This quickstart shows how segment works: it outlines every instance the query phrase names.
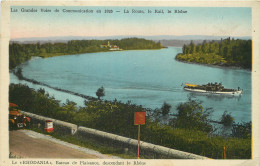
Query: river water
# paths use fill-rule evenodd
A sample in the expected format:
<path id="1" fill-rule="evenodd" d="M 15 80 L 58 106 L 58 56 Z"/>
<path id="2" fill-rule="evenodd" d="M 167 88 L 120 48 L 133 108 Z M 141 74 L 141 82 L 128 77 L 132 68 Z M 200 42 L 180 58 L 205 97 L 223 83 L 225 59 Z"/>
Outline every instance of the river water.
<path id="1" fill-rule="evenodd" d="M 53 87 L 57 87 L 86 95 L 96 97 L 95 92 L 103 85 L 105 89 L 105 95 L 104 99 L 109 100 L 117 99 L 123 102 L 131 101 L 133 103 L 149 108 L 160 108 L 164 101 L 172 105 L 172 112 L 176 114 L 176 107 L 179 103 L 187 101 L 189 96 L 203 101 L 203 106 L 214 108 L 213 119 L 218 121 L 225 110 L 231 113 L 236 122 L 247 122 L 251 120 L 251 96 L 252 92 L 251 83 L 251 72 L 246 70 L 214 67 L 179 62 L 174 59 L 176 55 L 183 50 L 179 47 L 170 47 L 165 49 L 155 50 L 118 51 L 112 52 L 93 53 L 74 55 L 61 56 L 43 59 L 41 58 L 36 58 L 24 64 L 23 65 L 23 75 L 28 78 L 47 84 Z M 188 92 L 183 89 L 182 83 L 205 84 L 209 82 L 221 82 L 227 88 L 232 88 L 236 89 L 239 85 L 243 90 L 243 94 L 239 97 L 235 97 L 219 95 L 208 95 L 197 93 Z M 56 98 L 64 102 L 68 99 L 77 102 L 80 107 L 85 99 L 48 88 L 23 81 L 19 81 L 15 76 L 10 74 L 11 83 L 25 83 L 31 87 L 36 89 L 43 88 Z"/>

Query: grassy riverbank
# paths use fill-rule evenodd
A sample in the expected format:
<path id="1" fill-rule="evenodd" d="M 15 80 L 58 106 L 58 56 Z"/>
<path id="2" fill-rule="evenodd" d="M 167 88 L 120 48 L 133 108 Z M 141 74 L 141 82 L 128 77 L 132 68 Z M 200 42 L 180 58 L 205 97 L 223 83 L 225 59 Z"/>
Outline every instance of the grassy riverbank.
<path id="1" fill-rule="evenodd" d="M 227 158 L 232 159 L 251 159 L 251 130 L 247 130 L 247 132 L 242 124 L 242 130 L 246 133 L 239 134 L 235 137 L 235 133 L 228 137 L 216 136 L 211 134 L 210 126 L 204 113 L 208 109 L 204 109 L 201 105 L 195 101 L 188 101 L 180 105 L 178 109 L 183 109 L 188 111 L 195 111 L 195 115 L 191 117 L 180 115 L 176 118 L 172 119 L 171 123 L 165 125 L 160 122 L 163 118 L 159 110 L 146 109 L 141 106 L 133 104 L 129 101 L 128 103 L 123 103 L 117 100 L 111 101 L 94 100 L 86 101 L 84 107 L 77 107 L 75 102 L 69 101 L 65 104 L 61 104 L 59 101 L 52 97 L 42 89 L 36 91 L 25 85 L 17 84 L 11 84 L 9 100 L 19 105 L 20 109 L 37 114 L 69 122 L 75 124 L 108 132 L 135 139 L 138 137 L 137 128 L 133 123 L 134 121 L 134 112 L 147 111 L 146 124 L 142 126 L 142 134 L 141 139 L 147 142 L 204 156 L 217 159 L 223 159 L 223 147 L 227 146 Z M 195 121 L 203 114 L 202 121 Z M 209 130 L 202 130 L 206 125 Z M 239 128 L 235 128 L 236 133 L 238 133 Z M 183 125 L 184 123 L 189 125 Z M 188 114 L 193 114 L 192 112 Z"/>

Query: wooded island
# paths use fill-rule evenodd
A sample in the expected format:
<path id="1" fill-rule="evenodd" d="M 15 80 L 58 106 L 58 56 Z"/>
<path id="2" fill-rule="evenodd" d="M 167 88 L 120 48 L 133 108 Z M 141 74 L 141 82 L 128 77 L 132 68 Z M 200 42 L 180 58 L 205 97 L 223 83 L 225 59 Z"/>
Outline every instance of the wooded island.
<path id="1" fill-rule="evenodd" d="M 176 59 L 180 61 L 197 63 L 204 64 L 233 67 L 238 67 L 247 69 L 251 69 L 252 67 L 252 41 L 250 40 L 230 39 L 230 36 L 229 38 L 219 41 L 215 41 L 207 42 L 205 41 L 201 44 L 196 45 L 192 42 L 188 45 L 184 45 L 183 48 L 183 53 L 177 54 Z"/>

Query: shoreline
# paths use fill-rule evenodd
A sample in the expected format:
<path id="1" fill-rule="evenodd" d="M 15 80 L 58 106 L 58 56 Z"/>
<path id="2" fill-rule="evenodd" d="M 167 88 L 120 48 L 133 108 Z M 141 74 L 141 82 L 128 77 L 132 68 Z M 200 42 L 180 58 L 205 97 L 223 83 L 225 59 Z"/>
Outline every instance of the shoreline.
<path id="1" fill-rule="evenodd" d="M 9 68 L 9 71 L 16 70 L 14 69 L 25 63 L 34 59 L 35 58 L 49 58 L 61 56 L 65 56 L 78 55 L 85 54 L 98 53 L 111 52 L 126 51 L 131 51 L 146 50 L 158 50 L 168 48 L 166 47 L 160 47 L 162 48 L 158 48 L 144 49 L 130 49 L 114 50 L 104 50 L 100 51 L 86 52 L 80 53 L 64 54 L 57 53 L 46 55 L 42 55 L 32 56 L 30 59 L 19 64 L 13 68 Z"/>
<path id="2" fill-rule="evenodd" d="M 177 54 L 174 59 L 179 62 L 190 64 L 193 64 L 205 66 L 217 68 L 226 69 L 240 70 L 249 71 L 247 72 L 252 72 L 252 70 L 246 68 L 234 66 L 217 65 L 212 64 L 208 64 L 196 62 L 190 62 L 182 60 L 177 59 L 176 56 L 179 54 Z"/>
<path id="3" fill-rule="evenodd" d="M 90 96 L 89 96 L 75 92 L 74 92 L 67 90 L 56 87 L 53 87 L 47 84 L 37 81 L 33 79 L 30 79 L 25 77 L 21 74 L 22 75 L 17 74 L 17 72 L 13 71 L 9 71 L 11 72 L 20 80 L 24 80 L 37 85 L 45 86 L 52 89 L 62 92 L 69 93 L 69 94 L 81 97 L 87 100 L 91 100 L 93 101 L 98 100 L 97 98 Z"/>

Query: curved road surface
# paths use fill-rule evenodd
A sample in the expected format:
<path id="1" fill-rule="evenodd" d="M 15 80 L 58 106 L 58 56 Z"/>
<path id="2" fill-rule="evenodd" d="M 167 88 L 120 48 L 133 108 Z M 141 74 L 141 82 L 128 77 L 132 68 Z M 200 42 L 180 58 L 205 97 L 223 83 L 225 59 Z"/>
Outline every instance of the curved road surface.
<path id="1" fill-rule="evenodd" d="M 29 130 L 16 130 L 14 131 L 10 131 L 9 134 L 9 146 L 12 156 L 15 156 L 23 158 L 67 158 L 71 159 L 76 158 L 86 158 L 90 159 L 99 158 L 107 159 L 112 158 L 119 158 L 114 156 L 105 155 L 93 150 L 85 148 L 59 140 L 47 135 L 42 134 Z"/>

